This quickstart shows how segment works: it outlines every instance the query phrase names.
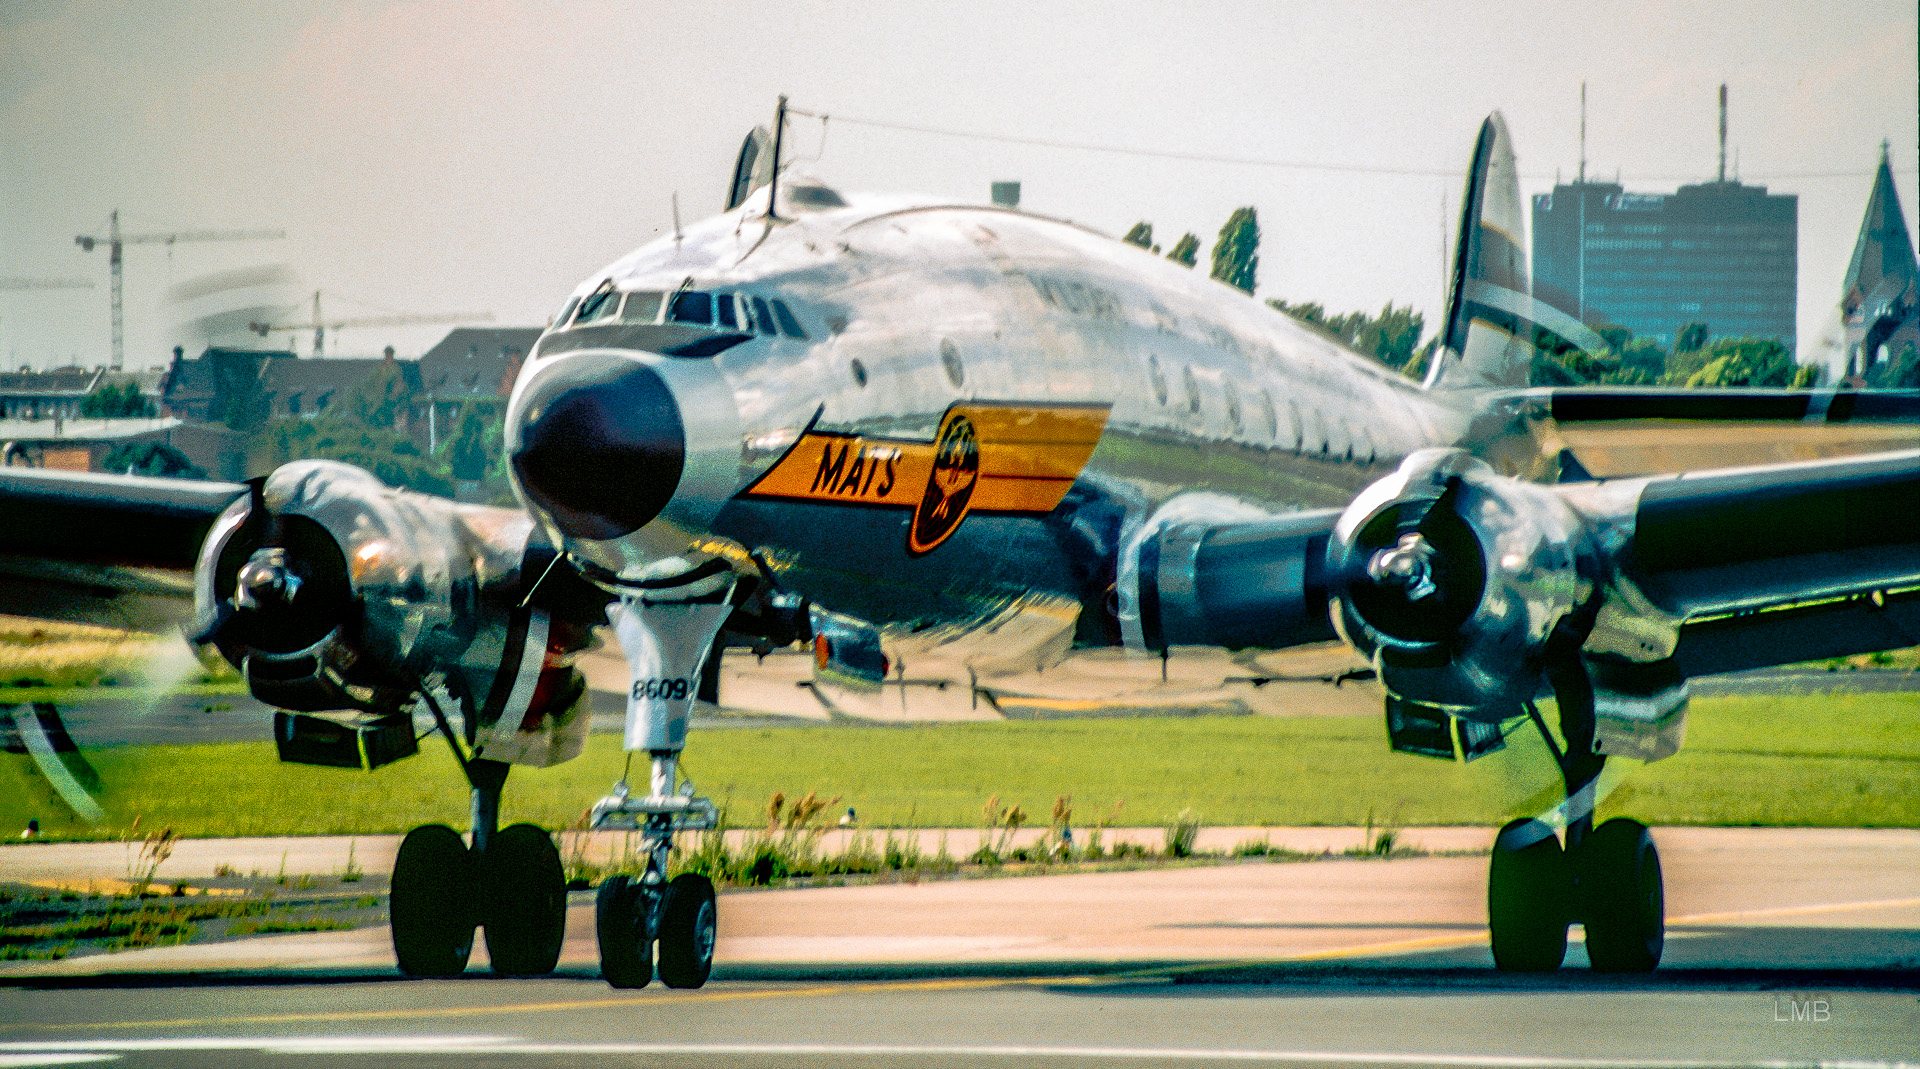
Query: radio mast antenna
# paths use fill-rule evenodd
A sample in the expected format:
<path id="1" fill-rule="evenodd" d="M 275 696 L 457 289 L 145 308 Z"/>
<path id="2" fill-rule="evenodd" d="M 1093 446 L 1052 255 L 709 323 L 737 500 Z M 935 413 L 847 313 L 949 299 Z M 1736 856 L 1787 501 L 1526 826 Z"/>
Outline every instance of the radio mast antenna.
<path id="1" fill-rule="evenodd" d="M 1577 184 L 1585 184 L 1586 155 L 1587 115 L 1587 86 L 1584 79 L 1581 84 L 1580 95 L 1579 154 L 1579 166 Z"/>
<path id="2" fill-rule="evenodd" d="M 777 220 L 777 192 L 781 163 L 783 138 L 789 99 L 783 94 L 778 97 L 775 126 L 773 134 L 773 162 L 769 184 L 769 198 L 767 216 L 768 220 Z"/>
<path id="3" fill-rule="evenodd" d="M 1718 125 L 1719 145 L 1719 165 L 1718 182 L 1726 183 L 1728 88 L 1725 82 L 1719 86 L 1718 98 L 1719 104 L 1719 121 Z"/>

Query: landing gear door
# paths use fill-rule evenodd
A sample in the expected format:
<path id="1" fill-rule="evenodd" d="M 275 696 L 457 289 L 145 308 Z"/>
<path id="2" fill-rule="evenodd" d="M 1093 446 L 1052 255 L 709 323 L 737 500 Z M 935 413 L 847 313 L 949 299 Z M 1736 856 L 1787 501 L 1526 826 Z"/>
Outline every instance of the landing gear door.
<path id="1" fill-rule="evenodd" d="M 700 673 L 715 636 L 732 609 L 729 598 L 714 601 L 658 603 L 635 599 L 624 600 L 614 618 L 615 629 L 631 668 L 625 726 L 626 750 L 679 751 L 684 747 L 690 713 L 698 691 Z"/>

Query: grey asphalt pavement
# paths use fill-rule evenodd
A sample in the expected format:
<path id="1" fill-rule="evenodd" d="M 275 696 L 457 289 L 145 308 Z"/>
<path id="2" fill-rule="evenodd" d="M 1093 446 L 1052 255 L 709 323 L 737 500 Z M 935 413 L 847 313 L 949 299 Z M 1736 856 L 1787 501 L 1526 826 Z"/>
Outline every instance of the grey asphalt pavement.
<path id="1" fill-rule="evenodd" d="M 407 982 L 394 976 L 383 930 L 309 933 L 9 967 L 0 972 L 0 1065 L 77 1063 L 184 1066 L 292 1064 L 399 1065 L 1094 1066 L 1303 1065 L 1694 1066 L 1920 1062 L 1920 832 L 1898 829 L 1659 829 L 1668 882 L 1669 944 L 1661 970 L 1647 977 L 1593 975 L 1576 940 L 1565 968 L 1550 974 L 1506 977 L 1491 970 L 1481 903 L 1484 857 L 1322 861 L 724 894 L 719 966 L 700 991 L 611 991 L 595 976 L 589 900 L 577 895 L 560 974 L 539 980 L 490 977 L 479 950 L 466 978 Z"/>

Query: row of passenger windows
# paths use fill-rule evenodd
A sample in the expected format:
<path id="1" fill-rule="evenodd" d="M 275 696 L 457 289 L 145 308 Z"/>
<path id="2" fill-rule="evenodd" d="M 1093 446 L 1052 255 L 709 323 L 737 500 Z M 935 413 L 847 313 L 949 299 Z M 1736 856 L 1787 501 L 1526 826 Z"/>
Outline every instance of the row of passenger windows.
<path id="1" fill-rule="evenodd" d="M 1253 391 L 1262 425 L 1254 428 L 1256 434 L 1263 432 L 1268 443 L 1299 452 L 1317 450 L 1324 455 L 1371 463 L 1377 458 L 1376 445 L 1364 427 L 1321 420 L 1320 414 L 1310 408 L 1304 413 L 1290 400 L 1285 402 L 1286 424 L 1283 432 L 1281 415 L 1269 393 L 1265 389 Z M 1246 436 L 1247 430 L 1240 391 L 1231 380 L 1221 382 L 1222 398 L 1228 422 L 1235 435 Z M 1200 386 L 1190 365 L 1181 368 L 1181 405 L 1190 417 L 1199 417 L 1203 406 Z M 1156 403 L 1166 408 L 1171 400 L 1167 380 L 1157 357 L 1148 356 L 1149 378 Z"/>
<path id="2" fill-rule="evenodd" d="M 677 323 L 799 339 L 809 337 L 785 301 L 741 294 L 683 290 L 667 294 L 657 291 L 637 291 L 624 294 L 605 285 L 581 301 L 570 325 L 577 327 L 589 325 Z"/>

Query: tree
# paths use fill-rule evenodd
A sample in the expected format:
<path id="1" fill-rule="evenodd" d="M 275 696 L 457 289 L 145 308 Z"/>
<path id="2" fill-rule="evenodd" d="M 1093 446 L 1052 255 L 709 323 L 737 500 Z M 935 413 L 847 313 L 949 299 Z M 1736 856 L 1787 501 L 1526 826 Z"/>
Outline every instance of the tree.
<path id="1" fill-rule="evenodd" d="M 413 388 L 397 362 L 389 358 L 374 372 L 347 391 L 344 399 L 346 416 L 363 427 L 382 430 L 394 428 L 404 414 L 411 412 L 415 400 Z"/>
<path id="2" fill-rule="evenodd" d="M 314 418 L 289 417 L 265 423 L 254 437 L 250 451 L 253 470 L 263 472 L 297 459 L 331 459 L 361 467 L 390 485 L 451 497 L 454 483 L 443 463 L 429 457 L 404 432 L 416 397 L 415 384 L 396 361 L 389 359 L 365 379 L 348 389 L 320 415 Z"/>
<path id="3" fill-rule="evenodd" d="M 1866 372 L 1865 379 L 1868 386 L 1876 388 L 1894 388 L 1905 389 L 1920 388 L 1920 353 L 1916 353 L 1914 345 L 1909 342 L 1903 345 L 1899 353 L 1882 362 L 1875 363 Z"/>
<path id="4" fill-rule="evenodd" d="M 1151 222 L 1141 221 L 1135 224 L 1122 239 L 1125 242 L 1156 254 L 1160 251 L 1159 246 L 1153 243 L 1153 228 Z"/>
<path id="5" fill-rule="evenodd" d="M 1199 239 L 1193 233 L 1189 232 L 1183 235 L 1166 255 L 1168 259 L 1190 268 L 1195 267 L 1199 246 Z"/>
<path id="6" fill-rule="evenodd" d="M 268 471 L 290 461 L 301 459 L 331 459 L 361 467 L 390 485 L 442 496 L 452 496 L 453 485 L 412 441 L 385 429 L 362 426 L 346 418 L 323 418 L 308 420 L 295 417 L 272 421 L 254 440 L 252 465 L 256 471 Z"/>
<path id="7" fill-rule="evenodd" d="M 1607 345 L 1599 352 L 1587 351 L 1544 328 L 1533 328 L 1532 342 L 1535 352 L 1530 371 L 1530 384 L 1538 386 L 1598 384 L 1605 385 L 1653 385 L 1661 383 L 1670 363 L 1667 351 L 1651 338 L 1634 336 L 1630 329 L 1613 324 L 1599 323 L 1592 327 Z"/>
<path id="8" fill-rule="evenodd" d="M 1674 353 L 1697 351 L 1705 347 L 1709 339 L 1708 324 L 1701 322 L 1689 322 L 1676 333 Z"/>
<path id="9" fill-rule="evenodd" d="M 1432 341 L 1422 350 L 1419 342 L 1424 330 L 1424 316 L 1410 307 L 1396 308 L 1390 301 L 1376 317 L 1358 311 L 1338 316 L 1329 316 L 1318 302 L 1303 302 L 1293 306 L 1280 298 L 1268 301 L 1270 306 L 1361 352 L 1372 356 L 1412 377 L 1423 378 L 1434 347 Z"/>
<path id="10" fill-rule="evenodd" d="M 1690 388 L 1758 387 L 1785 387 L 1795 384 L 1802 372 L 1784 346 L 1776 339 L 1739 338 L 1718 340 L 1710 343 L 1702 351 L 1708 358 L 1706 363 L 1685 381 Z"/>
<path id="11" fill-rule="evenodd" d="M 114 473 L 176 478 L 204 479 L 207 472 L 191 462 L 181 451 L 170 445 L 158 442 L 135 442 L 120 445 L 107 454 L 102 463 L 103 470 Z"/>
<path id="12" fill-rule="evenodd" d="M 1261 236 L 1254 207 L 1244 206 L 1235 210 L 1222 227 L 1212 251 L 1211 277 L 1234 286 L 1249 294 L 1254 293 L 1258 263 L 1258 249 Z"/>
<path id="13" fill-rule="evenodd" d="M 105 385 L 82 399 L 79 406 L 79 415 L 89 418 L 153 417 L 157 410 L 151 401 L 141 393 L 136 383 L 130 381 L 121 386 Z"/>
<path id="14" fill-rule="evenodd" d="M 464 404 L 455 436 L 442 449 L 445 466 L 453 479 L 465 482 L 479 482 L 502 473 L 498 464 L 502 454 L 503 417 L 498 404 L 488 400 L 473 400 Z"/>

